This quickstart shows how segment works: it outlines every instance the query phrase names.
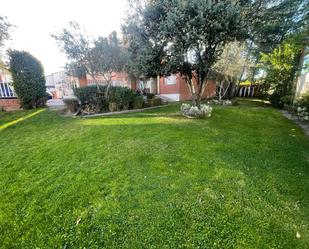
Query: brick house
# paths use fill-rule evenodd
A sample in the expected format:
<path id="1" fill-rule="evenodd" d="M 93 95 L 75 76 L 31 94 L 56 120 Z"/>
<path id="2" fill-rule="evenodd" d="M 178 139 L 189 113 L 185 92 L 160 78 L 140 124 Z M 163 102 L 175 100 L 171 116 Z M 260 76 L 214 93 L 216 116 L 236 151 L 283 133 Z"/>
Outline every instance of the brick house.
<path id="1" fill-rule="evenodd" d="M 12 79 L 8 71 L 4 69 L 0 69 L 0 110 L 11 111 L 20 109 L 20 103 L 15 94 L 14 91 L 12 83 Z"/>
<path id="2" fill-rule="evenodd" d="M 171 101 L 182 101 L 191 100 L 191 94 L 189 90 L 186 82 L 180 74 L 175 74 L 170 76 L 164 77 L 159 77 L 155 79 L 150 79 L 145 82 L 139 81 L 136 88 L 146 88 L 148 92 L 156 94 L 168 99 Z M 215 80 L 208 80 L 206 88 L 203 94 L 203 98 L 212 97 L 216 95 L 216 84 Z M 193 82 L 196 89 L 197 87 L 195 82 Z"/>
<path id="3" fill-rule="evenodd" d="M 147 92 L 159 95 L 171 101 L 185 101 L 191 99 L 191 95 L 186 83 L 184 79 L 179 74 L 175 74 L 167 77 L 163 77 L 151 78 L 145 81 L 139 80 L 135 81 L 130 79 L 127 73 L 121 72 L 115 72 L 112 76 L 112 85 L 117 86 L 127 87 L 133 90 L 139 90 L 146 89 Z M 78 79 L 78 87 L 85 87 L 91 85 L 95 85 L 97 81 L 97 83 L 102 85 L 106 84 L 104 79 L 101 75 L 96 77 L 96 81 L 88 75 Z M 206 88 L 203 95 L 203 98 L 215 96 L 216 92 L 216 84 L 215 80 L 209 80 Z"/>

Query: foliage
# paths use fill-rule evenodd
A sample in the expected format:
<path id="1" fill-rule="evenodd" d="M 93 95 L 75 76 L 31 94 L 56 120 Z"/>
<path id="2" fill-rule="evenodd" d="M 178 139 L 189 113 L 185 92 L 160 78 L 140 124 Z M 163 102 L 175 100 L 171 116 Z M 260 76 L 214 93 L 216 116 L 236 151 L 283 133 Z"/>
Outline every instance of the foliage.
<path id="1" fill-rule="evenodd" d="M 299 99 L 298 97 L 296 102 L 297 106 L 302 107 L 308 108 L 307 109 L 309 112 L 309 91 L 307 91 L 307 92 L 303 94 L 299 97 Z"/>
<path id="2" fill-rule="evenodd" d="M 10 32 L 9 34 L 11 27 L 12 29 L 12 26 L 8 21 L 6 17 L 0 16 L 0 49 L 4 44 L 4 42 L 10 38 Z"/>
<path id="3" fill-rule="evenodd" d="M 308 26 L 308 0 L 299 0 L 252 0 L 248 1 L 241 1 L 243 13 L 247 20 L 250 39 L 254 44 L 257 51 L 256 56 L 261 52 L 268 53 L 272 51 L 277 47 L 289 36 L 296 33 L 303 32 Z"/>
<path id="4" fill-rule="evenodd" d="M 147 100 L 153 99 L 155 96 L 155 94 L 151 93 L 146 93 Z"/>
<path id="5" fill-rule="evenodd" d="M 112 73 L 122 71 L 127 61 L 126 51 L 120 42 L 115 31 L 111 33 L 108 37 L 100 37 L 96 39 L 90 38 L 80 26 L 77 22 L 70 22 L 70 25 L 68 29 L 64 29 L 58 34 L 51 35 L 57 41 L 60 48 L 66 55 L 69 61 L 67 67 L 70 73 L 72 73 L 78 76 L 89 74 L 97 85 L 97 89 L 100 89 L 97 82 L 97 77 L 99 76 L 103 77 L 108 86 L 105 92 L 105 98 L 108 98 L 109 88 L 112 82 Z"/>
<path id="6" fill-rule="evenodd" d="M 144 107 L 144 100 L 142 96 L 135 96 L 133 100 L 132 105 L 133 109 L 140 109 Z"/>
<path id="7" fill-rule="evenodd" d="M 155 1 L 150 1 L 135 14 L 125 27 L 127 38 L 132 51 L 142 43 L 141 49 L 137 50 L 138 58 L 134 57 L 132 59 L 138 65 L 142 66 L 149 63 L 149 59 L 154 60 L 158 66 L 147 68 L 148 72 L 142 74 L 149 75 L 168 74 L 178 72 L 185 78 L 192 95 L 192 100 L 194 105 L 199 103 L 206 86 L 209 71 L 218 59 L 225 45 L 229 42 L 239 39 L 244 39 L 246 36 L 244 19 L 242 19 L 240 6 L 234 1 L 206 1 L 202 0 L 184 1 L 178 1 L 159 0 Z M 196 78 L 197 86 L 193 85 L 193 78 Z"/>
<path id="8" fill-rule="evenodd" d="M 309 141 L 301 129 L 272 108 L 256 107 L 261 102 L 249 101 L 255 105 L 251 108 L 248 102 L 241 100 L 244 104 L 228 108 L 217 106 L 211 119 L 186 119 L 179 115 L 179 104 L 144 112 L 86 119 L 61 117 L 55 112 L 47 111 L 2 130 L 0 136 L 0 146 L 3 150 L 0 159 L 0 231 L 0 243 L 2 248 L 164 248 L 287 248 L 307 249 L 309 242 L 306 229 L 309 225 L 308 164 Z M 0 117 L 0 123 L 14 121 L 24 114 L 13 112 Z M 301 235 L 300 239 L 296 238 L 297 231 Z"/>
<path id="9" fill-rule="evenodd" d="M 300 53 L 299 47 L 296 44 L 285 42 L 277 48 L 271 53 L 267 54 L 262 54 L 261 63 L 261 67 L 265 70 L 267 74 L 265 80 L 264 78 L 266 84 L 270 85 L 270 89 L 273 90 L 272 96 L 269 98 L 272 104 L 277 107 L 282 107 L 283 105 L 281 98 L 288 95 L 292 95 L 293 89 L 293 85 L 296 74 L 298 69 L 298 65 Z"/>
<path id="10" fill-rule="evenodd" d="M 130 109 L 133 104 L 135 95 L 134 91 L 128 88 L 117 86 L 111 86 L 109 90 L 109 97 L 107 100 L 105 93 L 108 86 L 103 86 L 99 85 L 99 91 L 96 86 L 90 86 L 79 88 L 74 89 L 74 93 L 81 102 L 82 109 L 88 109 L 96 113 L 109 111 L 110 103 L 114 103 L 116 106 L 111 109 L 123 110 Z"/>
<path id="11" fill-rule="evenodd" d="M 23 108 L 28 109 L 36 108 L 44 106 L 47 99 L 44 71 L 41 62 L 39 61 L 29 53 L 24 51 L 10 50 L 8 54 L 10 60 L 9 65 L 13 80 L 14 89 L 20 101 Z"/>
<path id="12" fill-rule="evenodd" d="M 152 99 L 147 99 L 147 101 L 148 105 L 152 107 L 153 106 L 158 106 L 162 104 L 162 100 L 159 98 L 150 98 Z"/>
<path id="13" fill-rule="evenodd" d="M 245 43 L 237 42 L 238 41 L 234 41 L 227 44 L 226 45 L 221 55 L 219 60 L 217 61 L 213 67 L 213 69 L 225 75 L 231 76 L 237 79 L 239 79 L 241 75 L 243 68 L 244 65 L 249 66 L 251 62 L 248 59 L 245 53 L 244 52 L 246 49 Z"/>
<path id="14" fill-rule="evenodd" d="M 211 117 L 212 111 L 212 107 L 208 106 L 210 105 L 201 104 L 200 107 L 188 104 L 182 104 L 180 109 L 182 114 L 183 115 L 187 117 L 196 118 L 200 118 Z"/>

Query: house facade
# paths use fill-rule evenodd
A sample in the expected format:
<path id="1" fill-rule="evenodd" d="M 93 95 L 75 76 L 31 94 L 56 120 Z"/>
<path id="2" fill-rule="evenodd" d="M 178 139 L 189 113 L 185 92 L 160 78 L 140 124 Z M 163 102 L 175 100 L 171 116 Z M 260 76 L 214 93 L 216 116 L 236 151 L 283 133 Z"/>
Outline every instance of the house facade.
<path id="1" fill-rule="evenodd" d="M 152 78 L 144 82 L 140 80 L 137 85 L 137 88 L 141 89 L 145 88 L 147 92 L 155 94 L 167 99 L 171 101 L 182 101 L 191 100 L 191 94 L 184 78 L 179 74 L 174 74 L 169 76 L 163 77 Z M 216 95 L 216 84 L 215 80 L 208 80 L 207 85 L 203 94 L 202 98 L 207 98 L 212 97 Z M 196 82 L 192 81 L 196 89 L 197 89 Z"/>
<path id="2" fill-rule="evenodd" d="M 74 77 L 67 75 L 65 71 L 60 71 L 54 73 L 50 75 L 45 76 L 46 80 L 46 91 L 54 98 L 63 98 L 67 96 L 72 96 L 73 94 L 73 89 L 80 86 L 79 83 L 79 79 L 76 77 Z"/>
<path id="3" fill-rule="evenodd" d="M 0 68 L 0 110 L 2 109 L 6 111 L 10 111 L 17 110 L 20 108 L 20 103 L 16 96 L 14 92 L 14 89 L 12 84 L 12 80 L 11 76 L 7 70 L 3 69 Z"/>

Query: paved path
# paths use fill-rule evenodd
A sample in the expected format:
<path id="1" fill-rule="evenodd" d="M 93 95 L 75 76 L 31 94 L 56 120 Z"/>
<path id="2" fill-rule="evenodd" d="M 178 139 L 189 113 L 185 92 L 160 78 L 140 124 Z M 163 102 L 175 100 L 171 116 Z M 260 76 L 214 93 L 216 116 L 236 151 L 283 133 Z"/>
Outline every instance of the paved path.
<path id="1" fill-rule="evenodd" d="M 60 99 L 51 99 L 47 101 L 47 107 L 51 109 L 63 109 L 65 106 L 64 102 Z"/>

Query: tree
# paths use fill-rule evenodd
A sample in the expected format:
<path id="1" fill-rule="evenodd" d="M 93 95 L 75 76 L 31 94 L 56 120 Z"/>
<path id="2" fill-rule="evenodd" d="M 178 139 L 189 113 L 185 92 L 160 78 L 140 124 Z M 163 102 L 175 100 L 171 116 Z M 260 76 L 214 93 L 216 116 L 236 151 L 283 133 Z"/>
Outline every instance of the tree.
<path id="1" fill-rule="evenodd" d="M 216 81 L 217 85 L 217 94 L 220 100 L 226 96 L 233 97 L 236 86 L 236 84 L 240 82 L 244 72 L 244 66 L 250 69 L 252 62 L 248 59 L 247 52 L 247 45 L 243 42 L 239 42 L 235 41 L 229 43 L 225 46 L 220 58 L 212 68 L 219 73 Z"/>
<path id="2" fill-rule="evenodd" d="M 309 17 L 309 0 L 240 0 L 240 4 L 242 7 L 242 14 L 245 18 L 248 25 L 249 38 L 247 40 L 247 59 L 251 61 L 253 65 L 249 69 L 245 64 L 242 71 L 247 73 L 250 77 L 251 82 L 255 80 L 255 77 L 259 70 L 259 66 L 258 65 L 261 58 L 261 53 L 270 53 L 276 48 L 288 37 L 297 33 L 302 32 L 307 29 Z"/>
<path id="3" fill-rule="evenodd" d="M 126 57 L 125 50 L 119 40 L 116 32 L 112 32 L 108 37 L 100 37 L 96 39 L 92 38 L 89 38 L 81 28 L 80 25 L 75 22 L 70 22 L 70 29 L 64 29 L 58 34 L 51 35 L 56 39 L 61 49 L 66 55 L 69 61 L 68 68 L 70 72 L 78 72 L 79 75 L 84 74 L 89 74 L 97 85 L 98 92 L 100 89 L 98 85 L 97 76 L 102 76 L 108 85 L 106 93 L 106 98 L 108 95 L 108 89 L 111 84 L 112 74 L 114 72 L 121 71 L 124 67 L 126 63 Z"/>
<path id="4" fill-rule="evenodd" d="M 95 82 L 97 84 L 96 76 L 98 72 L 96 64 L 97 58 L 95 53 L 93 53 L 93 42 L 90 38 L 77 22 L 69 22 L 69 28 L 65 28 L 57 34 L 53 34 L 52 36 L 57 42 L 62 52 L 64 52 L 69 62 L 65 67 L 72 73 L 78 72 L 78 75 L 89 74 Z"/>
<path id="5" fill-rule="evenodd" d="M 94 41 L 94 45 L 93 52 L 95 55 L 97 72 L 102 75 L 105 80 L 107 84 L 105 95 L 106 99 L 108 97 L 109 89 L 112 82 L 112 72 L 119 72 L 123 70 L 127 62 L 126 50 L 122 47 L 115 31 L 107 37 L 100 37 Z"/>
<path id="6" fill-rule="evenodd" d="M 292 42 L 287 41 L 282 44 L 271 53 L 263 53 L 261 60 L 261 67 L 265 70 L 267 74 L 264 80 L 266 84 L 270 85 L 270 87 L 273 92 L 271 99 L 272 104 L 277 107 L 282 107 L 283 104 L 281 98 L 285 96 L 291 96 L 293 92 L 293 84 L 296 74 L 298 70 L 298 66 L 300 55 L 300 49 L 298 45 Z"/>
<path id="7" fill-rule="evenodd" d="M 139 65 L 147 64 L 150 58 L 155 58 L 159 68 L 155 67 L 146 69 L 148 75 L 155 74 L 168 74 L 178 72 L 185 79 L 192 96 L 193 105 L 199 105 L 206 86 L 211 68 L 219 58 L 225 45 L 229 42 L 239 39 L 241 40 L 245 38 L 245 24 L 242 18 L 240 5 L 235 1 L 216 1 L 194 0 L 189 1 L 177 0 L 170 1 L 166 0 L 147 1 L 145 6 L 137 16 L 141 16 L 137 22 L 132 22 L 127 26 L 127 30 L 132 31 L 131 35 L 127 36 L 131 41 L 130 45 L 134 48 L 135 44 L 143 44 L 141 54 L 135 62 Z M 135 36 L 136 33 L 141 35 Z"/>
<path id="8" fill-rule="evenodd" d="M 29 53 L 24 51 L 11 50 L 8 52 L 9 58 L 9 65 L 10 71 L 12 75 L 14 89 L 20 101 L 23 108 L 28 109 L 36 108 L 44 106 L 46 101 L 46 90 L 44 72 L 41 62 Z"/>
<path id="9" fill-rule="evenodd" d="M 6 17 L 0 16 L 0 47 L 2 47 L 4 43 L 4 41 L 10 38 L 10 32 L 9 34 L 10 28 L 13 26 L 8 22 Z"/>

